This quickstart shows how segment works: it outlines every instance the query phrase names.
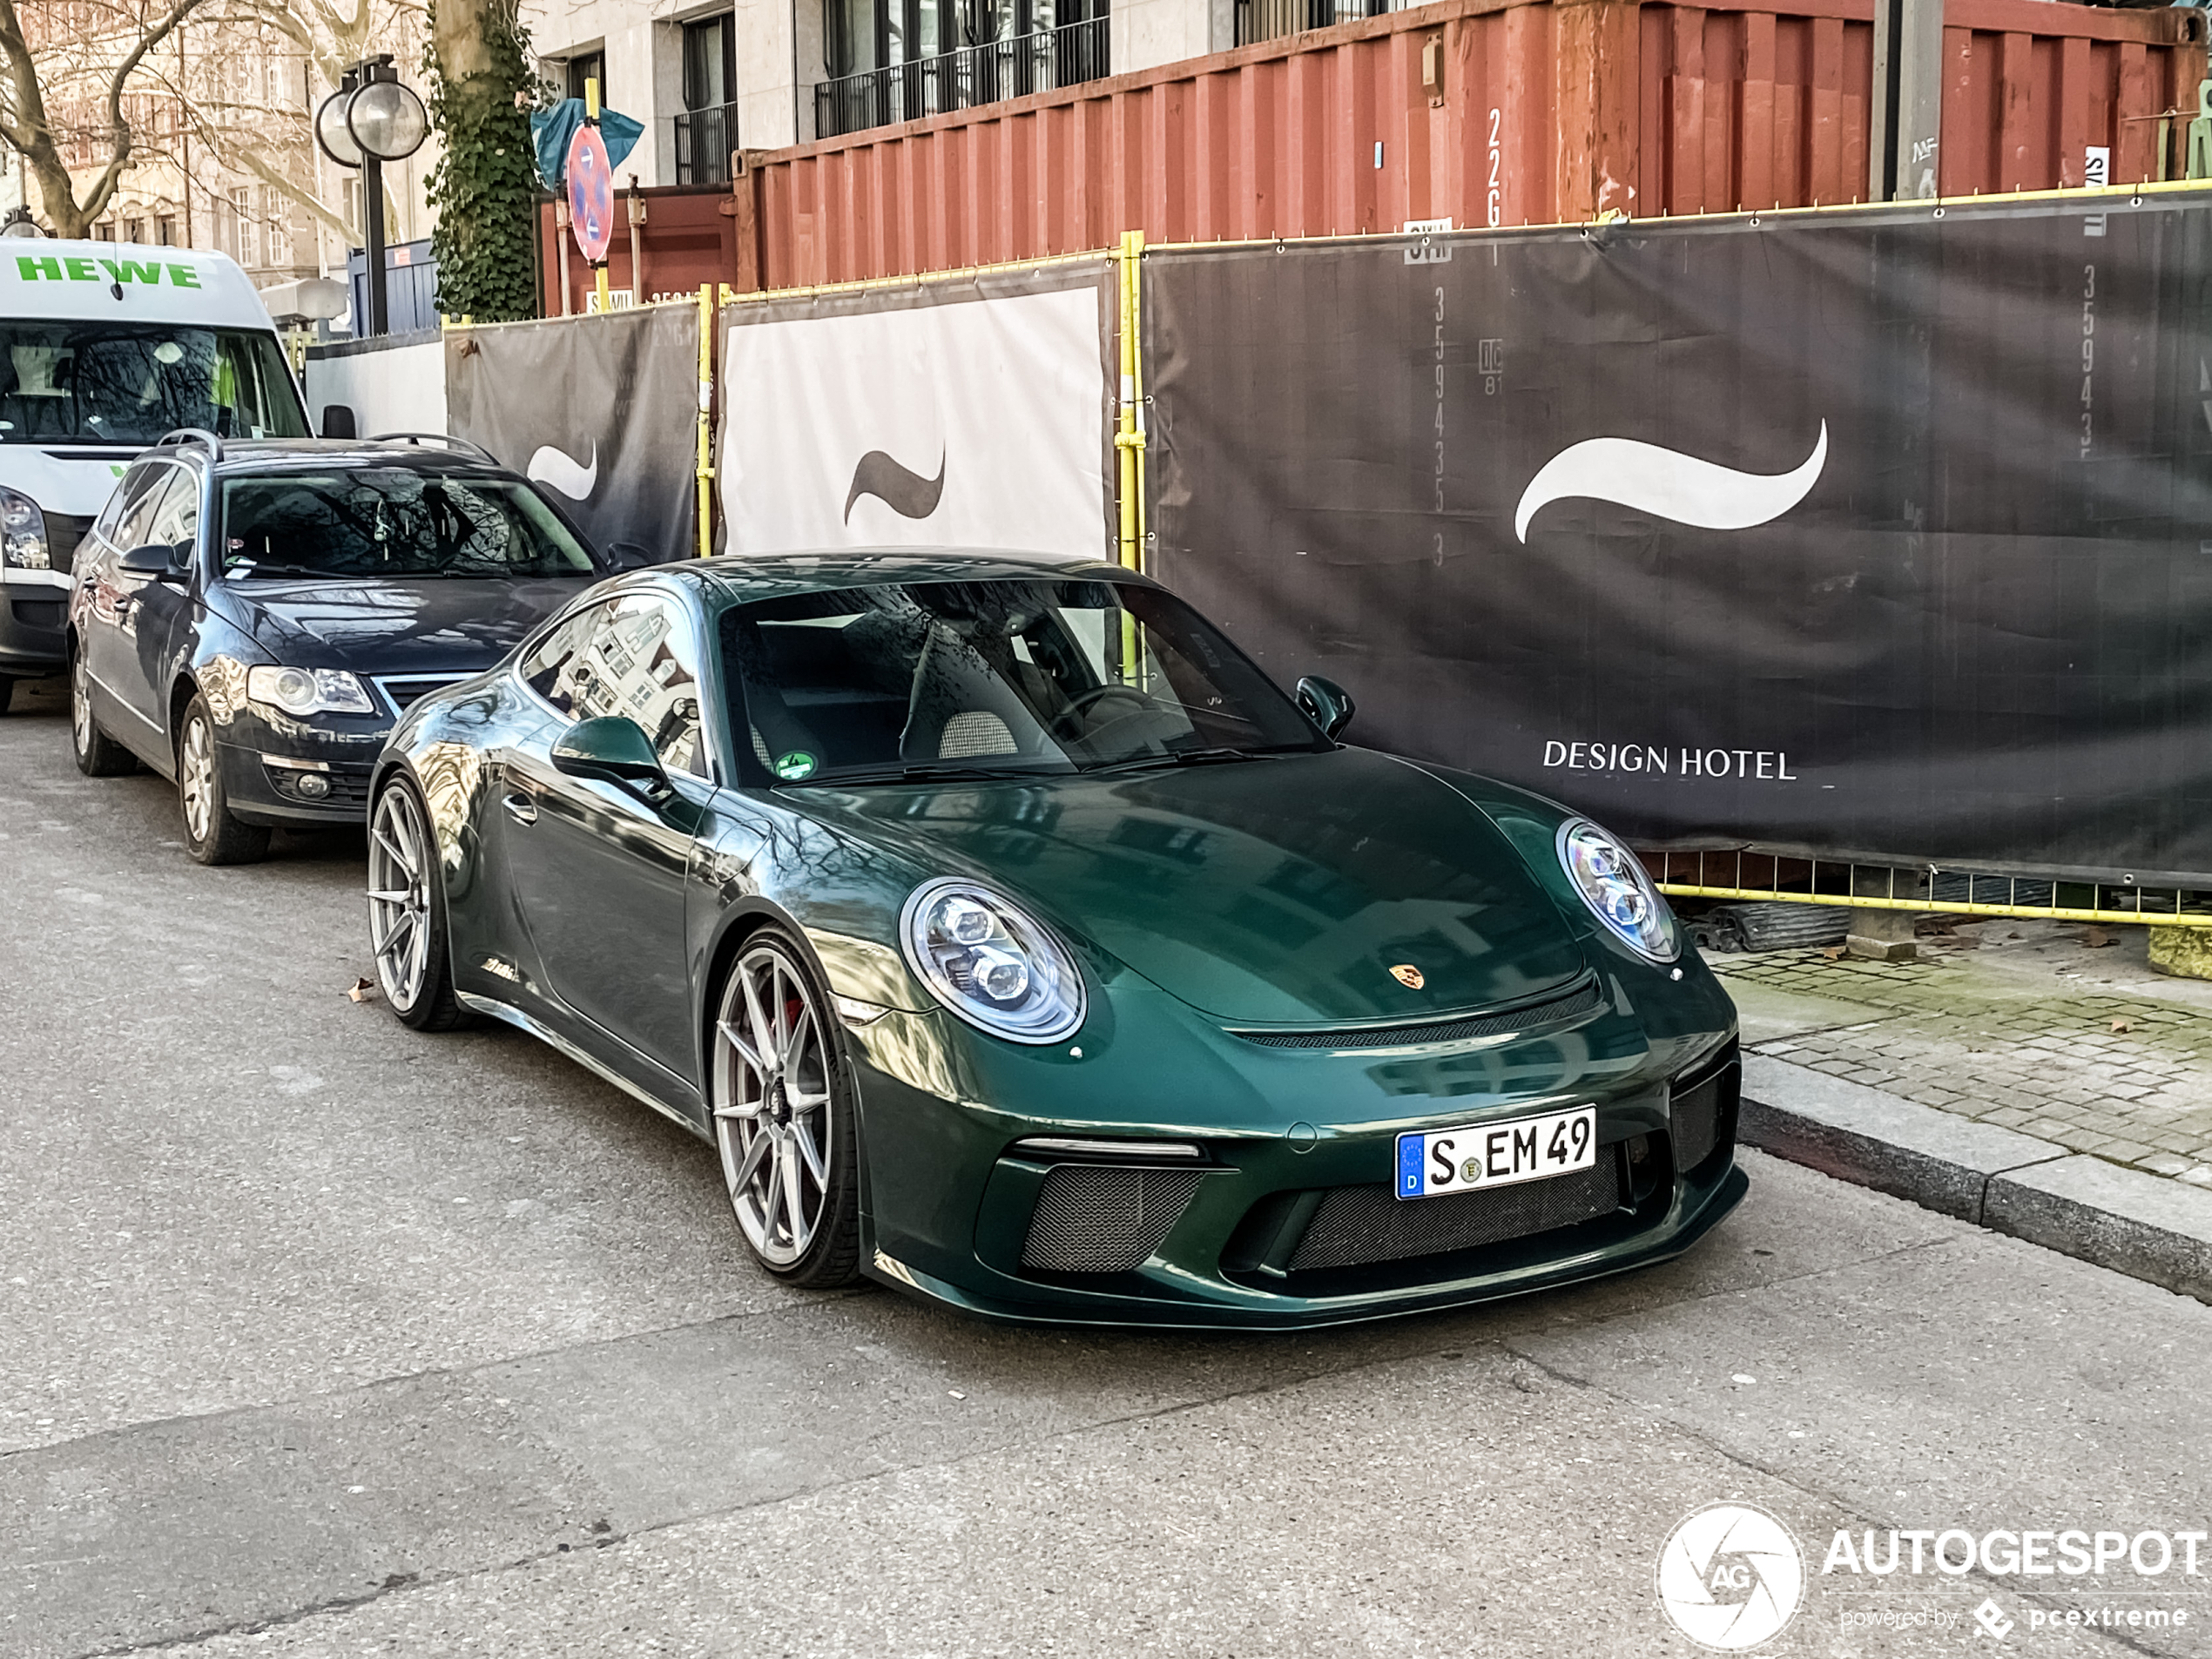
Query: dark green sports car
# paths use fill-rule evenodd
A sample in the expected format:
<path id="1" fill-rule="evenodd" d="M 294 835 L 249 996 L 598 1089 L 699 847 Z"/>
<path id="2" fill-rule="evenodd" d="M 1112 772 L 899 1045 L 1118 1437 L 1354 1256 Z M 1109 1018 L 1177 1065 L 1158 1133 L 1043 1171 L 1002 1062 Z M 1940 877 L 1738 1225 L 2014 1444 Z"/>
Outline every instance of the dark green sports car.
<path id="1" fill-rule="evenodd" d="M 769 1271 L 810 1287 L 867 1275 L 985 1315 L 1067 1322 L 1287 1327 L 1453 1305 L 1616 1271 L 1679 1254 L 1738 1203 L 1735 1012 L 1629 852 L 1595 825 L 1515 788 L 1338 743 L 1351 699 L 1318 678 L 1288 698 L 1224 637 L 1157 583 L 1119 568 L 949 552 L 832 553 L 721 559 L 637 573 L 596 586 L 490 672 L 421 699 L 396 728 L 372 784 L 369 918 L 381 989 L 401 1020 L 430 1029 L 489 1015 L 529 1030 L 715 1144 L 739 1231 Z"/>

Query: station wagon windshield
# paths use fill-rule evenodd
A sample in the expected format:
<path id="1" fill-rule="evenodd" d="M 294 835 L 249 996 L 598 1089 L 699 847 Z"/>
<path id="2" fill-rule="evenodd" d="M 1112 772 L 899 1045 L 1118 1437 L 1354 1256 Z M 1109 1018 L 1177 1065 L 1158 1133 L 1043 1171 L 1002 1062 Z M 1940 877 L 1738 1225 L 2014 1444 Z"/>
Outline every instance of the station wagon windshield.
<path id="1" fill-rule="evenodd" d="M 514 480 L 395 468 L 364 468 L 328 472 L 227 478 L 223 483 L 222 571 L 231 579 L 257 576 L 408 577 L 590 577 L 597 574 L 587 551 L 533 490 Z"/>
<path id="2" fill-rule="evenodd" d="M 226 438 L 293 438 L 308 436 L 303 408 L 273 336 L 259 333 L 169 325 L 17 321 L 0 325 L 0 442 L 144 446 L 179 428 L 200 428 Z"/>
<path id="3" fill-rule="evenodd" d="M 1028 775 L 1192 764 L 1331 746 L 1253 664 L 1180 600 L 1153 589 L 1098 580 L 1014 579 L 887 585 L 787 597 L 734 608 L 724 615 L 720 641 L 731 692 L 732 728 L 773 779 L 786 784 L 887 781 L 951 774 Z"/>

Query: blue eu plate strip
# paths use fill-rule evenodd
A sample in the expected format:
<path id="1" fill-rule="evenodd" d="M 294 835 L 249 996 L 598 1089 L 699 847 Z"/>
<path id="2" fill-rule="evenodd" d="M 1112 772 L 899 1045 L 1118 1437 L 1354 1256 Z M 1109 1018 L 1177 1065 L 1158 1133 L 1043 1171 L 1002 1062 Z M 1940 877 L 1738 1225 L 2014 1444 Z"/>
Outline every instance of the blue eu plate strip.
<path id="1" fill-rule="evenodd" d="M 1423 1190 L 1423 1162 L 1426 1136 L 1420 1133 L 1400 1134 L 1397 1140 L 1399 1192 L 1403 1196 L 1420 1196 Z"/>

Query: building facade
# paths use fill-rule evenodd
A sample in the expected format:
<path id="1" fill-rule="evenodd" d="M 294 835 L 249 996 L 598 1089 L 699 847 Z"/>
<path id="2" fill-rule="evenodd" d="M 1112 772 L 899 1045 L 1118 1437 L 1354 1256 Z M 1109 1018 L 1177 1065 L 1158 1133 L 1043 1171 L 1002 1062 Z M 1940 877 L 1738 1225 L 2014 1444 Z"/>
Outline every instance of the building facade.
<path id="1" fill-rule="evenodd" d="M 647 186 L 726 183 L 733 149 L 774 150 L 1190 58 L 1239 45 L 1401 8 L 1392 0 L 525 0 L 523 13 L 548 79 L 576 97 L 596 77 L 605 105 L 643 122 L 646 134 L 619 171 Z"/>

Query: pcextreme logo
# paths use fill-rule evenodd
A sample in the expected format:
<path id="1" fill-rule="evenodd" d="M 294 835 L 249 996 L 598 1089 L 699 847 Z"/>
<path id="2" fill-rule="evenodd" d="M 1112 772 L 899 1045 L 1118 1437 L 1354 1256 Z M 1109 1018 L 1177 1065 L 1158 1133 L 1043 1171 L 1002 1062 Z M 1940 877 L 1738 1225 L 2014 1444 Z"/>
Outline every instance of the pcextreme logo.
<path id="1" fill-rule="evenodd" d="M 1657 1568 L 1657 1593 L 1662 1607 L 1676 1627 L 1697 1644 L 1719 1651 L 1736 1652 L 1755 1648 L 1783 1632 L 1797 1611 L 1804 1590 L 1804 1559 L 1792 1534 L 1777 1519 L 1760 1508 L 1737 1503 L 1718 1503 L 1698 1510 L 1678 1525 L 1662 1547 Z"/>

